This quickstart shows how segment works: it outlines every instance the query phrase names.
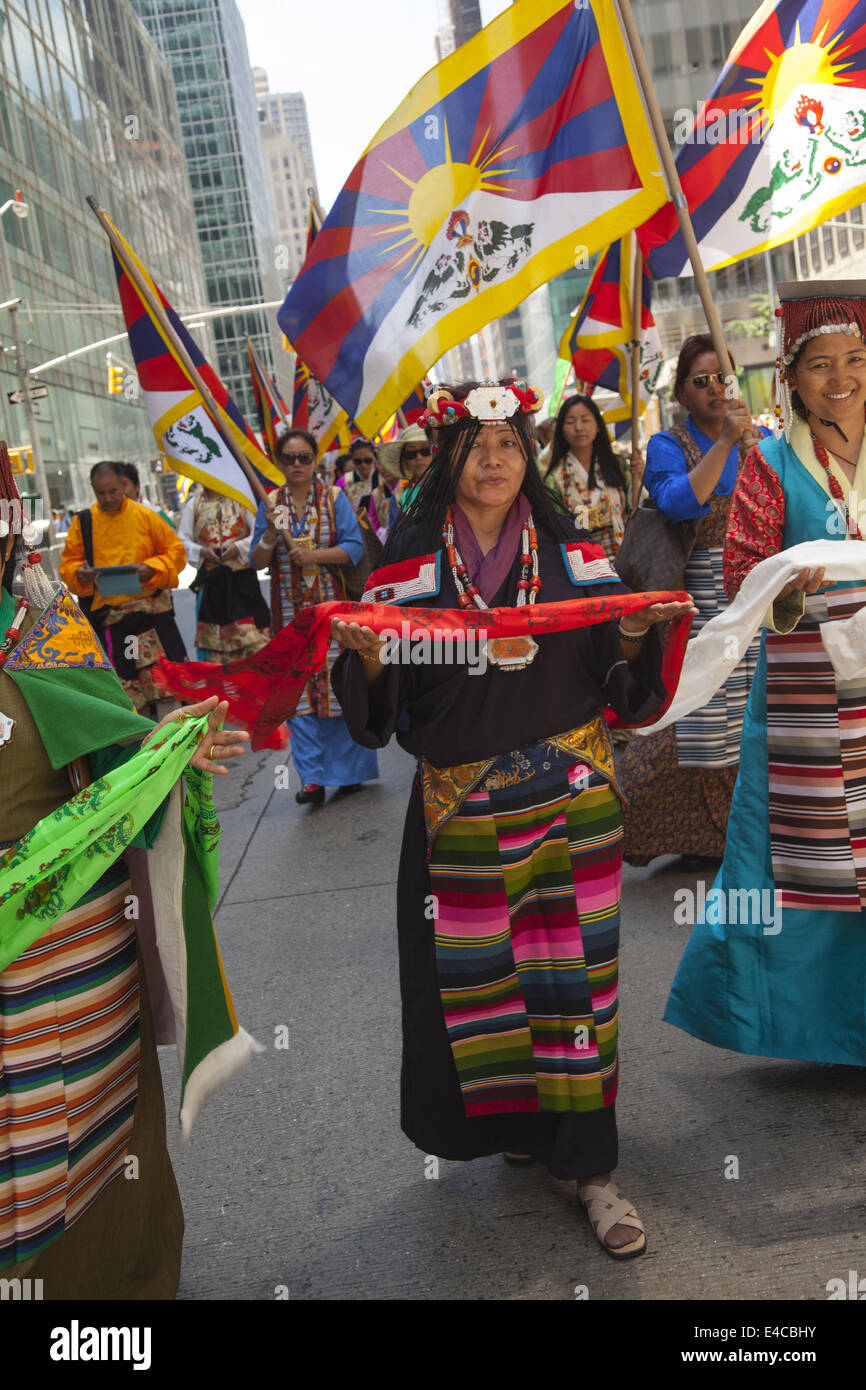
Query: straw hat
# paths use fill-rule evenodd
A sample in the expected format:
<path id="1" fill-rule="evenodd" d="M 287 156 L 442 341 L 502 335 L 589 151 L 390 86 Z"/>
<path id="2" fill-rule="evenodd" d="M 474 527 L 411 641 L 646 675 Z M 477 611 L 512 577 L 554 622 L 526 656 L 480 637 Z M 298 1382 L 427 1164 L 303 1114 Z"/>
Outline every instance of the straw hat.
<path id="1" fill-rule="evenodd" d="M 424 429 L 416 424 L 412 424 L 402 431 L 399 437 L 395 440 L 387 442 L 379 446 L 379 468 L 393 477 L 402 477 L 400 466 L 400 458 L 402 450 L 404 444 L 429 443 L 428 436 Z"/>

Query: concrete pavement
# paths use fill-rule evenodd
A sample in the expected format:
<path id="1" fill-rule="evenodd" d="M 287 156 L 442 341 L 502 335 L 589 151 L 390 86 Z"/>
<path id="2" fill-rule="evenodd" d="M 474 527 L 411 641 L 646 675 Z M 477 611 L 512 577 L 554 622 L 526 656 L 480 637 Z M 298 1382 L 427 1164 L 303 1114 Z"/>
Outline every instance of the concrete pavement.
<path id="1" fill-rule="evenodd" d="M 691 882 L 673 859 L 624 873 L 619 1184 L 636 1205 L 647 1228 L 649 1253 L 635 1262 L 616 1264 L 598 1247 L 575 1203 L 573 1185 L 552 1180 L 540 1166 L 512 1171 L 497 1155 L 468 1164 L 432 1162 L 401 1135 L 398 1116 L 400 1044 L 394 901 L 402 821 L 413 765 L 394 745 L 380 756 L 381 782 L 346 800 L 313 809 L 294 804 L 295 774 L 288 790 L 276 788 L 281 754 L 249 755 L 216 785 L 223 833 L 217 930 L 240 1021 L 267 1050 L 206 1105 L 192 1140 L 184 1149 L 171 1139 L 188 1224 L 180 1297 L 188 1299 L 678 1299 L 826 1299 L 828 1280 L 866 1274 L 866 1071 L 744 1057 L 716 1050 L 661 1022 L 662 1007 L 689 928 L 673 925 L 674 890 Z M 178 1090 L 174 1056 L 162 1053 L 172 1137 Z"/>

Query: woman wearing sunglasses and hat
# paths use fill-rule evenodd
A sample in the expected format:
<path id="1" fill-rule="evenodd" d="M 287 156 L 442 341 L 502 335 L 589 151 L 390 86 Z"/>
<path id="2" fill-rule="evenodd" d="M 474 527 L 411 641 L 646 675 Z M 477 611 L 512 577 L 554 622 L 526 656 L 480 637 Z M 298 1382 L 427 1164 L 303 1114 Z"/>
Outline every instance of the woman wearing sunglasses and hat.
<path id="1" fill-rule="evenodd" d="M 432 449 L 427 433 L 420 425 L 412 424 L 402 431 L 398 439 L 382 445 L 380 449 L 380 468 L 391 476 L 400 474 L 400 481 L 392 493 L 389 504 L 388 529 L 392 529 L 404 507 L 409 504 L 417 493 L 417 487 L 432 461 Z"/>
<path id="2" fill-rule="evenodd" d="M 757 639 L 724 685 L 707 705 L 651 739 L 632 740 L 622 759 L 622 778 L 628 804 L 624 814 L 624 860 L 641 867 L 660 854 L 680 854 L 691 860 L 722 859 L 729 810 L 738 768 L 742 721 L 760 646 Z M 729 501 L 753 435 L 766 435 L 768 430 L 755 427 L 745 401 L 727 396 L 719 361 L 708 333 L 689 336 L 679 352 L 673 396 L 687 413 L 685 424 L 654 434 L 648 442 L 644 484 L 653 502 L 672 523 L 699 522 L 695 545 L 685 569 L 683 587 L 692 595 L 699 612 L 692 629 L 692 636 L 728 605 L 722 577 L 722 557 Z"/>

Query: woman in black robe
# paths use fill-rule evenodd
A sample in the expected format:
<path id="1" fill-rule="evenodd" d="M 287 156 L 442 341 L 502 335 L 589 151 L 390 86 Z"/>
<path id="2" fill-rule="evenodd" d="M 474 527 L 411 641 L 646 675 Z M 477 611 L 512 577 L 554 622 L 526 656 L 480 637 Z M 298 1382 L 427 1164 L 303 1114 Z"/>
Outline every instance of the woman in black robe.
<path id="1" fill-rule="evenodd" d="M 602 711 L 609 704 L 626 723 L 648 720 L 665 699 L 657 624 L 693 610 L 690 605 L 667 604 L 577 631 L 488 643 L 489 665 L 470 647 L 462 664 L 420 660 L 418 653 L 355 623 L 334 622 L 333 635 L 346 648 L 333 670 L 333 684 L 354 740 L 375 749 L 393 736 L 419 760 L 407 814 L 398 879 L 398 927 L 404 1044 L 401 1092 L 401 1128 L 423 1152 L 462 1161 L 500 1151 L 511 1161 L 542 1160 L 557 1179 L 573 1179 L 598 1239 L 614 1259 L 642 1255 L 647 1243 L 637 1214 L 609 1177 L 618 1160 L 615 1109 L 619 883 L 621 872 L 621 813 L 612 754 Z M 402 514 L 365 596 L 375 601 L 445 608 L 513 606 L 625 592 L 602 549 L 585 541 L 543 485 L 534 461 L 527 414 L 540 406 L 539 394 L 513 385 L 469 384 L 432 397 L 427 409 L 437 429 L 436 457 L 411 505 Z"/>

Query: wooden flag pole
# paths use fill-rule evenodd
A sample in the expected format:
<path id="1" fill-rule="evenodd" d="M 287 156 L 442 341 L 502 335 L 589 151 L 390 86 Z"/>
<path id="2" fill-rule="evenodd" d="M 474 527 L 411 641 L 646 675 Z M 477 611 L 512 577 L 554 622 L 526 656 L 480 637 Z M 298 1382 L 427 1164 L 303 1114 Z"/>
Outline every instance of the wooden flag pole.
<path id="1" fill-rule="evenodd" d="M 408 428 L 408 423 L 402 407 L 398 407 L 395 413 L 402 428 L 404 429 Z"/>
<path id="2" fill-rule="evenodd" d="M 726 377 L 733 375 L 733 366 L 700 252 L 672 153 L 646 59 L 629 0 L 612 0 L 619 12 L 623 30 L 627 37 L 638 83 L 644 100 L 665 178 L 694 276 L 699 295 L 721 368 Z"/>
<path id="3" fill-rule="evenodd" d="M 635 462 L 640 459 L 639 438 L 640 398 L 639 389 L 642 336 L 641 326 L 642 313 L 642 278 L 643 258 L 635 231 L 631 235 L 633 252 L 632 263 L 632 329 L 631 364 L 631 509 L 636 508 L 642 484 L 642 469 L 638 470 Z"/>
<path id="4" fill-rule="evenodd" d="M 201 395 L 214 425 L 226 445 L 246 476 L 252 491 L 259 501 L 267 501 L 267 493 L 242 451 L 222 424 L 220 417 L 220 410 L 210 390 L 188 353 L 182 341 L 178 338 L 162 304 L 141 276 L 136 265 L 126 259 L 125 250 L 106 215 L 92 195 L 87 195 L 87 202 L 105 231 L 112 247 L 143 302 L 170 341 L 184 369 Z"/>

